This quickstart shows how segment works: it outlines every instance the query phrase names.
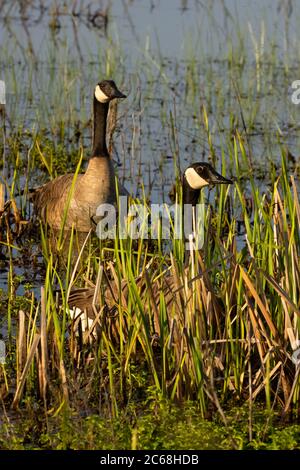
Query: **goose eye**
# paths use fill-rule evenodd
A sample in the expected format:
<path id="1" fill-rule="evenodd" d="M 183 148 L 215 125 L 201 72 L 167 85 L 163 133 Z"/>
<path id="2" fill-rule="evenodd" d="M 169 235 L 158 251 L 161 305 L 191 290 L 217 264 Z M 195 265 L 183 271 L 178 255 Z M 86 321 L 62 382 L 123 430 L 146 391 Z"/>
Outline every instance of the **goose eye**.
<path id="1" fill-rule="evenodd" d="M 196 172 L 197 170 L 197 173 L 203 177 L 207 176 L 206 175 L 206 168 L 205 168 L 202 166 L 198 166 Z"/>

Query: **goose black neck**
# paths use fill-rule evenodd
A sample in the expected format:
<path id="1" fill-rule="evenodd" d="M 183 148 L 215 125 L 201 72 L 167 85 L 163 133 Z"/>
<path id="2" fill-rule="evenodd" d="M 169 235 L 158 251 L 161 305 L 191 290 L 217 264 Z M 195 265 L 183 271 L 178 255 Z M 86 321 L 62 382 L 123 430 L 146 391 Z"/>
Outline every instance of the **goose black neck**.
<path id="1" fill-rule="evenodd" d="M 191 204 L 193 207 L 196 206 L 199 198 L 200 193 L 200 189 L 193 189 L 187 182 L 185 176 L 183 176 L 182 185 L 182 189 L 183 193 L 182 194 L 182 198 L 183 206 L 186 204 Z"/>
<path id="2" fill-rule="evenodd" d="M 200 193 L 200 189 L 194 190 L 187 182 L 185 176 L 183 176 L 182 183 L 182 210 L 183 230 L 185 246 L 184 257 L 184 265 L 187 266 L 189 262 L 190 252 L 188 247 L 189 245 L 189 229 L 193 232 L 192 226 L 189 225 L 193 223 L 192 221 L 193 219 L 193 212 L 186 205 L 191 205 L 194 209 L 198 202 Z"/>
<path id="3" fill-rule="evenodd" d="M 94 116 L 93 133 L 93 144 L 92 157 L 104 157 L 108 156 L 108 151 L 106 145 L 106 132 L 107 118 L 109 106 L 109 102 L 105 103 L 100 103 L 94 96 L 93 109 Z"/>

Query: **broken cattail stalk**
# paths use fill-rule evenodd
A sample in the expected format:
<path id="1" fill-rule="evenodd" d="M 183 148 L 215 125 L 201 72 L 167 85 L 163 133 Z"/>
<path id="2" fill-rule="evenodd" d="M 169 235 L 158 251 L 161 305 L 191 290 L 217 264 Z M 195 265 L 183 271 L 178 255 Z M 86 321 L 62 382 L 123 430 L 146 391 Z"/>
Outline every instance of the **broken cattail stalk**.
<path id="1" fill-rule="evenodd" d="M 48 383 L 47 376 L 47 366 L 48 362 L 47 355 L 48 357 L 47 350 L 47 329 L 46 306 L 46 300 L 45 291 L 44 287 L 41 287 L 41 383 L 41 391 L 44 402 L 46 399 L 46 395 L 47 381 Z"/>
<path id="2" fill-rule="evenodd" d="M 19 210 L 16 204 L 16 203 L 15 199 L 11 199 L 11 205 L 13 212 L 15 220 L 15 221 L 18 227 L 19 227 L 21 222 L 21 218 Z"/>
<path id="3" fill-rule="evenodd" d="M 67 383 L 67 379 L 66 372 L 63 359 L 61 357 L 60 360 L 59 369 L 62 386 L 63 394 L 66 405 L 67 404 L 69 403 L 69 396 Z"/>
<path id="4" fill-rule="evenodd" d="M 25 318 L 25 314 L 21 309 L 19 312 L 19 322 L 17 346 L 17 383 L 19 383 L 22 371 L 25 363 L 26 353 L 26 343 Z"/>
<path id="5" fill-rule="evenodd" d="M 37 349 L 40 339 L 40 334 L 35 334 L 29 353 L 27 359 L 25 366 L 21 375 L 20 380 L 17 386 L 16 392 L 14 397 L 12 405 L 11 404 L 12 409 L 16 409 L 21 398 L 24 387 L 29 369 Z"/>

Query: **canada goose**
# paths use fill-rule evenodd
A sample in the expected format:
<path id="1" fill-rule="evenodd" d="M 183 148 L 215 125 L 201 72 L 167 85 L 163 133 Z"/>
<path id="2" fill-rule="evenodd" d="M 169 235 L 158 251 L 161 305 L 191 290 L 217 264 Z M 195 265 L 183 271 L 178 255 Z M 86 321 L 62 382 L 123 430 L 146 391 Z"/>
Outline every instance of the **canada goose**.
<path id="1" fill-rule="evenodd" d="M 190 165 L 184 172 L 182 179 L 182 196 L 183 210 L 182 210 L 185 239 L 188 245 L 190 245 L 190 241 L 197 242 L 194 236 L 199 230 L 193 225 L 196 220 L 188 208 L 188 205 L 195 207 L 199 199 L 201 189 L 206 186 L 220 184 L 231 184 L 232 181 L 224 177 L 215 170 L 209 163 L 203 162 L 199 162 Z M 185 266 L 189 259 L 189 251 L 185 251 L 184 261 L 185 259 Z M 201 242 L 201 235 L 199 240 Z"/>
<path id="2" fill-rule="evenodd" d="M 183 204 L 187 204 L 196 205 L 202 188 L 209 185 L 224 184 L 232 184 L 231 180 L 224 177 L 220 174 L 209 164 L 204 162 L 191 164 L 184 172 L 182 179 L 182 190 L 183 196 L 182 200 Z M 95 316 L 93 304 L 95 296 L 95 288 L 79 288 L 71 291 L 68 299 L 68 304 L 70 308 L 69 313 L 72 319 L 81 318 L 82 324 L 82 330 L 91 328 Z M 127 281 L 123 280 L 120 287 L 121 289 L 113 284 L 108 286 L 104 293 L 104 300 L 107 307 L 111 310 L 117 306 L 120 296 L 126 299 L 128 291 Z M 159 303 L 160 295 L 162 289 L 166 295 L 167 303 L 172 301 L 173 297 L 173 280 L 166 276 L 163 280 L 163 285 L 150 287 L 153 289 L 152 302 Z M 137 283 L 145 282 L 136 278 Z M 145 289 L 146 285 L 140 285 L 139 287 Z"/>
<path id="3" fill-rule="evenodd" d="M 96 214 L 96 210 L 99 205 L 105 203 L 114 204 L 116 200 L 114 167 L 109 155 L 106 144 L 106 126 L 110 100 L 118 98 L 126 98 L 124 94 L 119 91 L 114 81 L 110 80 L 104 80 L 97 84 L 94 91 L 93 106 L 94 119 L 93 132 L 93 142 L 92 153 L 85 173 L 78 174 L 68 207 L 68 200 L 72 186 L 74 174 L 66 174 L 59 177 L 34 190 L 30 197 L 33 202 L 35 212 L 54 229 L 59 229 L 65 216 L 65 230 L 71 229 L 73 225 L 79 232 L 88 232 L 93 225 L 91 218 Z"/>

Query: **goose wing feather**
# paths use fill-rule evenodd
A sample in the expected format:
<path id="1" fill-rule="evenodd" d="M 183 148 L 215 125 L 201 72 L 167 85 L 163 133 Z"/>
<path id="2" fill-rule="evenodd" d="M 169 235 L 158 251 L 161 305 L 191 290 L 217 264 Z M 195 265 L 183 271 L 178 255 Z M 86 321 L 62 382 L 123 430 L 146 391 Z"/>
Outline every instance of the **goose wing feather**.
<path id="1" fill-rule="evenodd" d="M 70 187 L 75 174 L 67 174 L 58 177 L 54 180 L 47 183 L 33 190 L 33 191 L 30 195 L 30 200 L 33 202 L 35 210 L 38 214 L 42 213 L 49 204 L 55 204 L 62 196 Z"/>

